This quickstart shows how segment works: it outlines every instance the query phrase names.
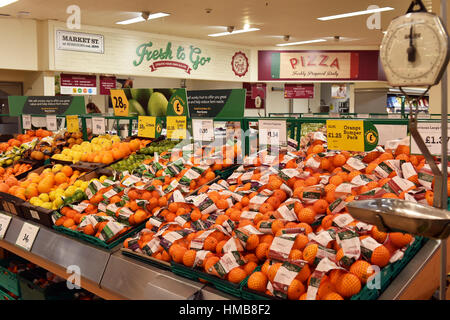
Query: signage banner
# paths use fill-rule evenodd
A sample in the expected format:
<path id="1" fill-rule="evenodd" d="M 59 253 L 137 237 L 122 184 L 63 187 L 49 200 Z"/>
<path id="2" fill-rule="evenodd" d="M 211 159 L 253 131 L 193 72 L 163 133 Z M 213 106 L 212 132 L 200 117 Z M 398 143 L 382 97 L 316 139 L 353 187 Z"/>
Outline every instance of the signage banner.
<path id="1" fill-rule="evenodd" d="M 151 138 L 157 138 L 161 135 L 162 129 L 162 118 L 149 116 L 139 116 L 138 119 L 138 136 L 140 137 Z"/>
<path id="2" fill-rule="evenodd" d="M 22 114 L 47 114 L 66 115 L 85 114 L 86 112 L 84 97 L 78 96 L 9 96 L 8 99 L 10 107 L 10 116 L 18 116 Z"/>
<path id="3" fill-rule="evenodd" d="M 188 109 L 186 89 L 182 88 L 154 89 L 150 88 L 126 88 L 122 89 L 110 89 L 112 103 L 116 116 L 152 116 L 156 117 L 175 116 L 188 116 Z"/>
<path id="4" fill-rule="evenodd" d="M 374 150 L 378 144 L 379 136 L 377 128 L 369 121 L 359 120 L 326 120 L 327 134 L 327 142 L 329 150 L 335 150 L 356 151 L 361 152 Z"/>
<path id="5" fill-rule="evenodd" d="M 217 119 L 230 118 L 238 118 L 243 117 L 246 95 L 245 89 L 229 89 L 225 90 L 209 90 L 187 91 L 190 118 L 213 118 Z"/>
<path id="6" fill-rule="evenodd" d="M 116 89 L 116 77 L 114 76 L 100 76 L 100 95 L 110 95 L 110 90 L 112 89 Z"/>
<path id="7" fill-rule="evenodd" d="M 75 51 L 97 53 L 104 54 L 104 36 L 99 34 L 95 34 L 75 32 L 62 30 L 57 30 L 55 39 L 56 43 L 56 50 L 62 50 Z"/>
<path id="8" fill-rule="evenodd" d="M 258 81 L 279 81 L 300 80 L 304 81 L 319 80 L 357 80 L 366 81 L 371 80 L 375 81 L 380 80 L 384 80 L 384 74 L 379 62 L 379 51 L 371 50 L 349 51 L 301 51 L 297 50 L 287 51 L 280 51 L 262 50 L 258 52 Z"/>
<path id="9" fill-rule="evenodd" d="M 442 152 L 441 148 L 443 142 L 447 144 L 450 139 L 450 127 L 448 130 L 448 137 L 446 142 L 442 141 L 441 128 L 441 124 L 437 122 L 418 122 L 417 128 L 425 144 L 429 150 L 431 154 L 437 156 L 441 156 Z M 411 154 L 422 154 L 417 144 L 411 136 L 410 138 Z M 448 150 L 449 155 L 450 154 L 450 150 Z"/>
<path id="10" fill-rule="evenodd" d="M 97 95 L 97 79 L 96 75 L 69 74 L 60 74 L 60 84 L 61 88 L 60 92 L 61 94 L 86 95 Z"/>
<path id="11" fill-rule="evenodd" d="M 314 84 L 285 84 L 284 89 L 284 98 L 287 99 L 310 99 L 314 98 Z"/>
<path id="12" fill-rule="evenodd" d="M 248 109 L 263 109 L 265 108 L 265 104 L 267 85 L 264 83 L 243 83 L 243 88 L 246 89 L 246 95 L 245 108 Z"/>

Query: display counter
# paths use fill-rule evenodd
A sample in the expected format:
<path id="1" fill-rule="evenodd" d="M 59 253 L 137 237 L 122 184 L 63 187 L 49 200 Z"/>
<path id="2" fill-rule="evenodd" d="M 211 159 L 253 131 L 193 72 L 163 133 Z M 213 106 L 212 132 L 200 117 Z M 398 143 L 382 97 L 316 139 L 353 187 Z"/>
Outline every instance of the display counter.
<path id="1" fill-rule="evenodd" d="M 170 272 L 123 255 L 120 250 L 121 244 L 110 251 L 98 248 L 67 236 L 40 225 L 38 233 L 30 252 L 21 248 L 15 244 L 22 226 L 25 220 L 13 215 L 11 222 L 3 240 L 0 240 L 0 247 L 12 252 L 48 270 L 65 279 L 73 279 L 73 273 L 68 273 L 68 266 L 79 266 L 81 287 L 105 299 L 160 300 L 227 300 L 236 298 L 201 283 L 177 276 Z M 439 285 L 440 251 L 440 241 L 434 240 L 429 240 L 394 280 L 378 299 L 385 300 L 420 299 L 429 299 Z M 450 264 L 446 264 L 449 271 Z"/>

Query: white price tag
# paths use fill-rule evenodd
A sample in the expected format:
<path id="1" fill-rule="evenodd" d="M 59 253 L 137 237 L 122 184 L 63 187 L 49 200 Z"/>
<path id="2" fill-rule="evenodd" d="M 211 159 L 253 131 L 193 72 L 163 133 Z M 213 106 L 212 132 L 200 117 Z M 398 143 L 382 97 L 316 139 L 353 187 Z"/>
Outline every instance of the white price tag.
<path id="1" fill-rule="evenodd" d="M 194 141 L 201 141 L 210 142 L 214 141 L 214 126 L 213 119 L 193 119 L 192 122 L 193 129 Z"/>
<path id="2" fill-rule="evenodd" d="M 92 131 L 94 135 L 101 135 L 105 134 L 105 119 L 100 117 L 93 117 L 92 120 Z"/>
<path id="3" fill-rule="evenodd" d="M 357 118 L 368 118 L 371 116 L 368 114 L 357 114 Z"/>
<path id="4" fill-rule="evenodd" d="M 277 146 L 286 145 L 287 141 L 286 134 L 287 133 L 286 126 L 286 120 L 258 120 L 259 127 L 258 125 L 259 131 L 259 145 L 270 145 Z"/>
<path id="5" fill-rule="evenodd" d="M 0 215 L 0 239 L 3 239 L 9 226 L 11 219 L 11 217 L 7 215 L 1 214 Z"/>
<path id="6" fill-rule="evenodd" d="M 46 124 L 47 130 L 52 131 L 57 131 L 57 120 L 56 115 L 47 115 L 46 118 Z"/>
<path id="7" fill-rule="evenodd" d="M 32 129 L 32 124 L 31 115 L 29 115 L 23 114 L 22 117 L 22 125 L 23 129 Z"/>
<path id="8" fill-rule="evenodd" d="M 388 114 L 388 119 L 401 119 L 401 114 Z"/>
<path id="9" fill-rule="evenodd" d="M 441 155 L 442 138 L 441 135 L 441 124 L 436 122 L 418 122 L 418 131 L 432 155 Z M 413 138 L 411 138 L 411 154 L 422 154 Z M 450 128 L 448 131 L 448 137 L 450 137 Z M 450 154 L 450 148 L 447 153 Z M 450 140 L 449 138 L 445 144 Z"/>
<path id="10" fill-rule="evenodd" d="M 16 241 L 16 245 L 17 245 L 27 250 L 27 251 L 31 251 L 31 249 L 35 240 L 37 235 L 40 228 L 37 226 L 28 223 L 24 223 L 18 237 Z"/>

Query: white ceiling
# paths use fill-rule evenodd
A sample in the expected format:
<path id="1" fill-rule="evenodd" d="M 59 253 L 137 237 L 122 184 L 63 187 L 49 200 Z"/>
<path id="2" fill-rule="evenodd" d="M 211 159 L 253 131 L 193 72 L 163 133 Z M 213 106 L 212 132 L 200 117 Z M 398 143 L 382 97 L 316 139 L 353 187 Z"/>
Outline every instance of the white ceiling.
<path id="1" fill-rule="evenodd" d="M 201 39 L 206 39 L 235 44 L 264 47 L 284 42 L 283 35 L 290 35 L 290 41 L 301 41 L 327 37 L 331 40 L 316 45 L 376 46 L 380 44 L 383 35 L 381 30 L 368 30 L 366 26 L 368 15 L 329 21 L 318 21 L 319 17 L 355 11 L 366 10 L 369 5 L 388 6 L 394 7 L 395 10 L 381 13 L 381 22 L 382 30 L 386 29 L 390 21 L 398 15 L 404 14 L 412 0 L 280 0 L 228 0 L 224 1 L 214 0 L 168 0 L 164 1 L 132 0 L 21 0 L 0 9 L 0 14 L 9 14 L 13 17 L 20 17 L 44 20 L 51 19 L 65 21 L 68 16 L 66 9 L 69 5 L 76 4 L 80 6 L 82 24 L 117 28 Z M 171 13 L 169 17 L 123 26 L 116 25 L 115 22 L 136 17 L 136 12 L 143 11 Z M 235 26 L 235 29 L 241 29 L 246 22 L 252 27 L 258 27 L 260 31 L 215 38 L 207 37 L 208 34 L 226 31 L 226 26 Z M 337 43 L 330 38 L 337 35 L 345 39 Z M 17 15 L 21 11 L 28 11 L 30 15 Z M 431 5 L 431 0 L 424 0 L 425 5 Z M 206 13 L 206 8 L 212 9 L 211 13 Z"/>

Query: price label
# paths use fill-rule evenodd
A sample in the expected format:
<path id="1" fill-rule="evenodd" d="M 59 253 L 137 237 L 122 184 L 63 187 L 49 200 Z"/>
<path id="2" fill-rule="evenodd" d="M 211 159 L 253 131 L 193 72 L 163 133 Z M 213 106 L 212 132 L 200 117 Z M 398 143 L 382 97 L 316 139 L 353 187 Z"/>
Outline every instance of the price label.
<path id="1" fill-rule="evenodd" d="M 46 124 L 47 130 L 52 131 L 57 131 L 57 120 L 56 115 L 47 115 L 46 118 Z"/>
<path id="2" fill-rule="evenodd" d="M 22 117 L 22 125 L 23 129 L 32 129 L 32 124 L 31 115 L 29 115 L 23 114 Z"/>
<path id="3" fill-rule="evenodd" d="M 33 245 L 37 235 L 40 228 L 34 225 L 28 223 L 24 223 L 15 244 L 23 248 L 28 251 L 30 251 Z"/>
<path id="4" fill-rule="evenodd" d="M 123 90 L 115 89 L 111 89 L 110 92 L 115 116 L 128 116 L 129 114 L 129 103 L 127 98 Z"/>
<path id="5" fill-rule="evenodd" d="M 0 215 L 0 239 L 3 239 L 9 226 L 11 219 L 11 217 L 7 215 L 1 214 Z"/>
<path id="6" fill-rule="evenodd" d="M 284 146 L 287 144 L 286 131 L 287 133 L 286 126 L 286 120 L 258 120 L 259 136 L 259 145 Z"/>
<path id="7" fill-rule="evenodd" d="M 148 116 L 139 116 L 138 119 L 138 136 L 141 137 L 151 138 L 155 138 L 156 126 L 156 117 Z"/>
<path id="8" fill-rule="evenodd" d="M 401 114 L 388 114 L 388 119 L 401 119 Z"/>
<path id="9" fill-rule="evenodd" d="M 67 126 L 67 131 L 70 133 L 79 132 L 79 123 L 78 116 L 76 115 L 68 115 L 66 116 Z"/>
<path id="10" fill-rule="evenodd" d="M 105 118 L 99 117 L 93 117 L 92 120 L 92 131 L 94 135 L 104 135 L 106 131 L 105 128 Z"/>
<path id="11" fill-rule="evenodd" d="M 193 131 L 194 141 L 199 141 L 210 142 L 214 141 L 214 124 L 213 119 L 193 119 L 192 121 Z"/>
<path id="12" fill-rule="evenodd" d="M 443 143 L 441 133 L 441 124 L 434 122 L 435 123 L 429 122 L 420 122 L 417 127 L 420 134 L 425 143 L 429 150 L 432 155 L 442 155 L 441 147 L 442 143 Z M 414 139 L 411 136 L 411 143 L 410 141 L 411 149 L 411 154 L 422 154 Z M 448 137 L 450 136 L 450 128 L 448 131 Z M 450 140 L 447 137 L 447 144 Z"/>
<path id="13" fill-rule="evenodd" d="M 186 137 L 186 131 L 187 125 L 185 116 L 167 116 L 167 138 L 172 140 L 185 139 Z"/>
<path id="14" fill-rule="evenodd" d="M 357 118 L 369 118 L 370 117 L 369 114 L 357 114 Z"/>
<path id="15" fill-rule="evenodd" d="M 358 151 L 360 152 L 373 150 L 378 145 L 378 131 L 372 123 L 362 120 L 327 120 L 326 124 L 327 126 L 327 142 L 329 150 L 335 150 Z"/>

